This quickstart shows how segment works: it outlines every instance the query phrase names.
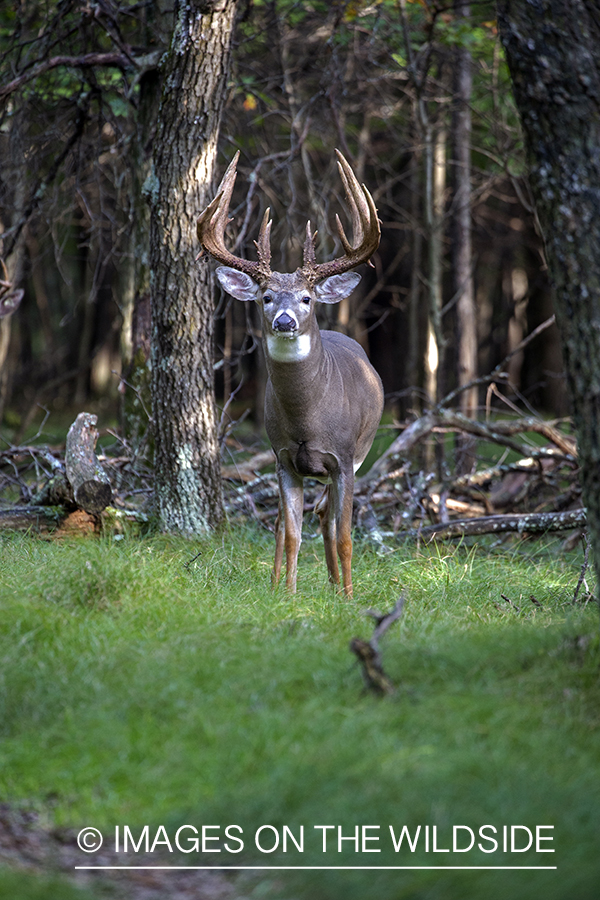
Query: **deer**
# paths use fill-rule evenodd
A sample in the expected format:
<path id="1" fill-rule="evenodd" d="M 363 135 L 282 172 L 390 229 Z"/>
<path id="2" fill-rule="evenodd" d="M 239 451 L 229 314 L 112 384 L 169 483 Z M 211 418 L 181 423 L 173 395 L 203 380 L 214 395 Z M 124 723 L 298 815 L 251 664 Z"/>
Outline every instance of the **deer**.
<path id="1" fill-rule="evenodd" d="M 349 599 L 353 593 L 351 569 L 354 476 L 370 449 L 382 415 L 384 398 L 381 380 L 360 344 L 341 332 L 319 329 L 316 316 L 317 303 L 334 304 L 349 296 L 362 277 L 351 269 L 370 260 L 380 242 L 380 227 L 375 204 L 367 188 L 359 183 L 347 160 L 336 150 L 338 167 L 351 215 L 353 239 L 350 243 L 338 215 L 335 220 L 344 255 L 325 263 L 316 263 L 315 243 L 317 234 L 307 221 L 302 266 L 291 274 L 271 270 L 270 231 L 270 209 L 266 209 L 259 232 L 256 261 L 237 257 L 224 246 L 229 207 L 237 173 L 238 151 L 225 173 L 216 194 L 196 222 L 200 247 L 221 264 L 215 271 L 223 290 L 240 301 L 256 303 L 260 309 L 263 345 L 268 375 L 265 394 L 265 427 L 275 455 L 279 492 L 272 585 L 279 584 L 285 548 L 287 591 L 296 593 L 298 557 L 301 542 L 305 477 L 324 483 L 324 492 L 315 507 L 320 521 L 329 579 L 334 586 L 340 583 L 338 556 L 341 565 L 343 590 Z"/>

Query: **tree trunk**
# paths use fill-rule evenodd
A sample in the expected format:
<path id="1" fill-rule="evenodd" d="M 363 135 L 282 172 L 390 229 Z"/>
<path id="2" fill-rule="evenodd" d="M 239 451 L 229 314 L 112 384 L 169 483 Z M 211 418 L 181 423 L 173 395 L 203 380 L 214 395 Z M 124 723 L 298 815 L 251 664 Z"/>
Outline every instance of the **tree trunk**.
<path id="1" fill-rule="evenodd" d="M 600 0 L 530 0 L 526 4 L 515 0 L 499 0 L 498 7 L 500 31 L 512 77 L 516 102 L 520 112 L 531 163 L 530 181 L 546 243 L 548 263 L 554 290 L 554 298 L 578 440 L 584 498 L 593 545 L 596 572 L 600 573 L 600 325 L 600 112 Z"/>
<path id="2" fill-rule="evenodd" d="M 194 0 L 176 5 L 173 38 L 165 66 L 163 93 L 155 142 L 150 197 L 151 210 L 152 334 L 152 386 L 155 445 L 155 492 L 158 517 L 163 530 L 191 535 L 203 534 L 221 522 L 223 511 L 214 391 L 213 356 L 213 287 L 208 260 L 197 261 L 196 218 L 212 196 L 218 135 L 227 82 L 231 37 L 237 0 Z"/>
<path id="3" fill-rule="evenodd" d="M 423 242 L 422 231 L 418 224 L 420 220 L 421 206 L 420 202 L 421 196 L 419 180 L 421 161 L 419 152 L 415 151 L 411 165 L 410 186 L 412 227 L 411 232 L 412 253 L 411 278 L 407 304 L 408 308 L 408 342 L 405 372 L 405 383 L 413 390 L 408 402 L 408 408 L 421 409 L 422 405 L 419 388 L 419 367 L 420 357 L 419 353 L 422 348 L 420 336 L 422 293 L 421 285 L 422 277 L 422 248 Z"/>
<path id="4" fill-rule="evenodd" d="M 135 129 L 132 138 L 130 164 L 132 183 L 132 203 L 133 209 L 130 239 L 131 257 L 129 265 L 123 268 L 123 288 L 121 303 L 123 320 L 121 338 L 122 369 L 124 380 L 120 387 L 122 394 L 122 426 L 124 435 L 135 455 L 144 457 L 153 447 L 148 412 L 151 408 L 151 358 L 150 347 L 151 325 L 150 245 L 150 211 L 146 189 L 152 166 L 152 151 L 156 130 L 162 83 L 161 74 L 158 68 L 151 68 L 140 77 L 139 96 Z M 155 0 L 144 12 L 144 43 L 155 43 L 164 50 L 169 46 L 173 28 L 172 13 L 167 10 L 167 0 Z"/>
<path id="5" fill-rule="evenodd" d="M 150 149 L 153 143 L 160 98 L 160 75 L 155 69 L 144 75 L 140 82 L 140 95 L 136 128 L 132 142 L 132 171 L 133 219 L 131 235 L 131 259 L 122 301 L 123 321 L 121 340 L 123 381 L 120 387 L 122 394 L 122 426 L 124 435 L 136 456 L 145 454 L 151 425 L 146 412 L 151 409 L 151 296 L 149 246 L 150 240 L 150 208 L 144 193 L 152 162 Z"/>
<path id="6" fill-rule="evenodd" d="M 470 51 L 465 47 L 459 47 L 455 52 L 453 115 L 452 121 L 453 209 L 453 239 L 452 243 L 453 295 L 457 296 L 457 311 L 458 341 L 457 345 L 458 383 L 461 387 L 477 378 L 477 331 L 472 269 L 471 213 L 471 127 L 472 61 Z M 475 461 L 475 446 L 473 440 L 460 438 L 458 442 L 457 471 L 462 472 L 470 471 Z M 478 403 L 477 388 L 470 388 L 460 394 L 460 411 L 471 419 L 476 416 Z M 470 4 L 455 0 L 456 19 L 468 19 L 470 15 Z"/>
<path id="7" fill-rule="evenodd" d="M 446 164 L 445 160 L 446 134 L 444 127 L 440 124 L 435 130 L 428 120 L 424 127 L 425 139 L 424 161 L 425 165 L 425 217 L 428 245 L 429 316 L 425 370 L 426 389 L 431 407 L 435 405 L 440 397 L 440 372 L 443 367 L 444 343 L 441 312 L 443 303 L 443 237 Z"/>

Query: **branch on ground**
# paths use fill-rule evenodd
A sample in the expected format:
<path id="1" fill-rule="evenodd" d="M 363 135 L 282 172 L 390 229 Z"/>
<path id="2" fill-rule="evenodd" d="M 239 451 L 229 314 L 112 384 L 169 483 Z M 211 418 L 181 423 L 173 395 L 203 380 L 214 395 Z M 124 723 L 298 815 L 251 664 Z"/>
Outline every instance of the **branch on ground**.
<path id="1" fill-rule="evenodd" d="M 405 599 L 403 593 L 390 613 L 382 614 L 374 610 L 368 610 L 366 614 L 372 617 L 376 623 L 373 635 L 370 641 L 365 641 L 359 638 L 353 638 L 350 643 L 350 649 L 357 657 L 362 667 L 363 676 L 367 688 L 380 695 L 389 695 L 395 693 L 395 687 L 383 669 L 379 644 L 379 640 L 393 623 L 401 617 L 404 609 Z"/>

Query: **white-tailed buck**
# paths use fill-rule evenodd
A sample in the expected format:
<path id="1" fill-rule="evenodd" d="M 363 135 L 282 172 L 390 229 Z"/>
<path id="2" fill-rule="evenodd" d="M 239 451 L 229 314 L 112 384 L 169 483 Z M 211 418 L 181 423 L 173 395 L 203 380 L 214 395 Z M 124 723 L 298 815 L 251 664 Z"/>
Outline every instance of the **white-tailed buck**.
<path id="1" fill-rule="evenodd" d="M 236 257 L 225 248 L 225 231 L 230 201 L 236 177 L 237 154 L 224 176 L 216 196 L 198 219 L 198 237 L 203 248 L 223 265 L 216 270 L 221 285 L 231 296 L 243 301 L 256 301 L 261 309 L 263 342 L 268 372 L 265 401 L 266 429 L 276 456 L 280 495 L 273 574 L 274 584 L 279 581 L 285 545 L 287 589 L 296 590 L 297 561 L 301 538 L 304 477 L 312 477 L 328 485 L 316 508 L 320 519 L 330 582 L 339 583 L 338 553 L 341 563 L 345 594 L 352 595 L 351 565 L 352 547 L 351 533 L 354 475 L 370 449 L 383 410 L 383 391 L 380 379 L 358 342 L 341 333 L 319 329 L 316 318 L 316 302 L 337 303 L 350 294 L 361 278 L 348 270 L 368 261 L 379 245 L 380 231 L 376 208 L 367 188 L 360 185 L 344 157 L 338 152 L 338 167 L 346 191 L 353 227 L 353 242 L 348 241 L 338 216 L 337 227 L 345 255 L 332 261 L 318 264 L 315 258 L 315 236 L 307 222 L 303 266 L 291 274 L 276 273 L 270 269 L 270 209 L 265 212 L 257 244 L 257 262 Z"/>

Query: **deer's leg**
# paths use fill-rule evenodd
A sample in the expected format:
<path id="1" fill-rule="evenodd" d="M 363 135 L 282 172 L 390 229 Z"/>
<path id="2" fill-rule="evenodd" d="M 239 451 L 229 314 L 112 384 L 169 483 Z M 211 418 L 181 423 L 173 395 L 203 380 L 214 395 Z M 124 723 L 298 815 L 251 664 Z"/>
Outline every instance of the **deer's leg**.
<path id="1" fill-rule="evenodd" d="M 352 551 L 352 538 L 351 534 L 353 501 L 354 477 L 352 470 L 348 472 L 341 472 L 332 484 L 335 494 L 336 534 L 337 552 L 340 559 L 344 592 L 348 597 L 352 597 L 353 593 L 351 569 Z"/>
<path id="2" fill-rule="evenodd" d="M 292 594 L 296 592 L 297 562 L 301 542 L 303 505 L 303 478 L 278 467 L 278 476 L 280 495 L 280 510 L 282 514 L 284 535 L 283 540 L 286 556 L 286 587 Z M 277 544 L 275 564 L 277 564 Z"/>
<path id="3" fill-rule="evenodd" d="M 275 536 L 276 542 L 274 562 L 271 580 L 272 585 L 275 586 L 279 583 L 283 558 L 284 546 L 284 520 L 281 501 L 280 498 L 278 507 L 278 511 L 275 524 Z"/>
<path id="4" fill-rule="evenodd" d="M 325 554 L 329 577 L 329 581 L 334 584 L 340 584 L 340 579 L 337 556 L 336 541 L 336 532 L 335 507 L 330 494 L 331 488 L 328 484 L 321 498 L 315 507 L 315 510 L 319 516 L 324 544 Z"/>

